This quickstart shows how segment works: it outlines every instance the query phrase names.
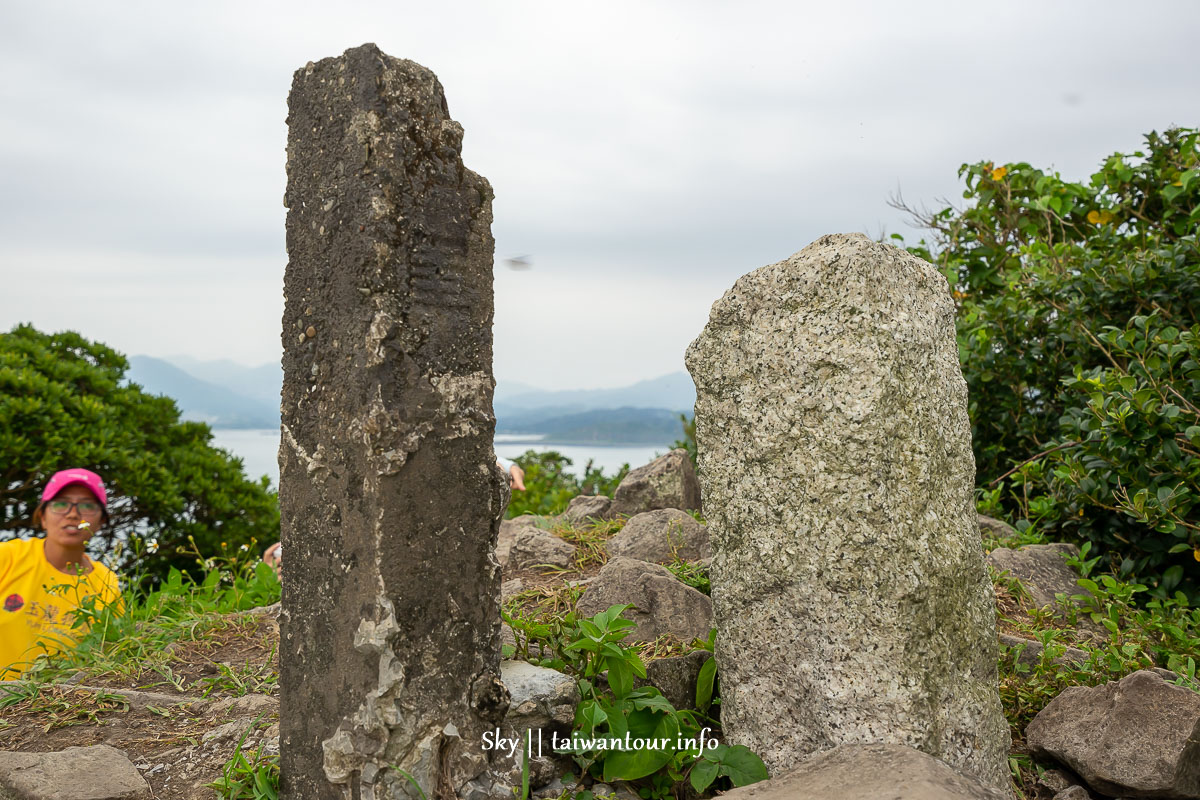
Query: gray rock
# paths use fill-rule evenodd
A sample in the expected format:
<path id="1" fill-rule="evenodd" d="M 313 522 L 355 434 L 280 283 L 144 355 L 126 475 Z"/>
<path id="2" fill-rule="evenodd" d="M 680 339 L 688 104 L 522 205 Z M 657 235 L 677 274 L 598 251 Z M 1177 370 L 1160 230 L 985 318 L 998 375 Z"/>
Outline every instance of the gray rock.
<path id="1" fill-rule="evenodd" d="M 576 707 L 580 701 L 580 694 L 577 682 L 573 678 L 555 670 L 536 666 L 521 661 L 507 660 L 501 662 L 502 680 L 510 694 L 510 705 L 505 722 L 516 731 L 522 734 L 527 730 L 543 729 L 548 733 L 553 728 L 564 736 L 568 734 L 574 719 Z"/>
<path id="2" fill-rule="evenodd" d="M 1053 543 L 1044 545 L 1028 545 L 1017 549 L 997 548 L 987 556 L 987 561 L 998 571 L 1007 571 L 1014 577 L 1018 578 L 1039 608 L 1055 604 L 1055 594 L 1062 593 L 1068 596 L 1087 593 L 1085 589 L 1077 585 L 1078 573 L 1066 564 L 1065 557 L 1079 555 L 1079 549 L 1074 544 Z"/>
<path id="3" fill-rule="evenodd" d="M 507 569 L 525 569 L 543 566 L 566 568 L 574 563 L 576 547 L 550 532 L 532 525 L 524 525 L 516 528 L 508 554 L 507 563 L 501 563 Z"/>
<path id="4" fill-rule="evenodd" d="M 977 514 L 978 526 L 980 530 L 981 536 L 994 539 L 1008 539 L 1017 536 L 1017 530 L 1004 521 L 989 517 L 982 514 Z"/>
<path id="5" fill-rule="evenodd" d="M 1049 703 L 1026 727 L 1026 741 L 1030 753 L 1038 758 L 1052 758 L 1073 770 L 1094 790 L 1110 796 L 1158 798 L 1200 798 L 1200 694 L 1167 683 L 1152 671 L 1138 671 L 1116 682 L 1094 687 L 1070 687 Z"/>
<path id="6" fill-rule="evenodd" d="M 589 518 L 604 519 L 608 513 L 613 501 L 608 496 L 590 496 L 580 495 L 571 499 L 563 515 L 569 521 L 576 524 L 584 522 Z"/>
<path id="7" fill-rule="evenodd" d="M 506 766 L 513 785 L 519 785 L 523 751 L 528 746 L 532 752 L 529 764 L 531 787 L 539 788 L 549 784 L 568 769 L 572 762 L 569 756 L 561 756 L 551 752 L 552 733 L 564 738 L 570 734 L 580 696 L 578 685 L 574 679 L 555 670 L 534 666 L 524 662 L 507 660 L 501 663 L 502 679 L 511 696 L 511 702 L 503 727 L 503 736 L 510 740 L 516 739 L 524 743 Z M 509 758 L 506 752 L 498 755 L 502 758 Z"/>
<path id="8" fill-rule="evenodd" d="M 643 466 L 629 472 L 616 489 L 612 503 L 605 516 L 612 519 L 621 516 L 631 517 L 644 512 L 662 508 L 690 510 L 700 509 L 701 491 L 692 463 L 685 450 L 677 449 Z"/>
<path id="9" fill-rule="evenodd" d="M 32 753 L 0 751 L 0 796 L 17 800 L 143 800 L 151 797 L 151 788 L 123 752 L 107 745 L 96 745 L 88 747 L 71 747 L 61 751 Z"/>
<path id="10" fill-rule="evenodd" d="M 501 586 L 501 598 L 502 602 L 507 600 L 524 590 L 524 584 L 522 580 L 518 578 L 504 581 Z"/>
<path id="11" fill-rule="evenodd" d="M 1054 795 L 1053 800 L 1093 800 L 1093 796 L 1083 786 L 1077 785 L 1068 787 Z"/>
<path id="12" fill-rule="evenodd" d="M 677 509 L 658 509 L 632 516 L 619 532 L 607 541 L 605 547 L 610 557 L 627 557 L 655 563 L 672 563 L 675 559 L 692 562 L 711 557 L 707 528 L 688 514 Z"/>
<path id="13" fill-rule="evenodd" d="M 697 387 L 696 417 L 699 464 L 713 554 L 710 576 L 718 637 L 716 655 L 722 678 L 722 722 L 730 742 L 750 746 L 778 773 L 806 755 L 850 742 L 876 741 L 912 745 L 993 787 L 1008 789 L 1009 734 L 999 701 L 994 596 L 984 563 L 973 494 L 975 473 L 967 408 L 967 391 L 959 364 L 952 302 L 946 281 L 933 266 L 897 248 L 853 234 L 824 237 L 783 262 L 750 272 L 714 304 L 708 324 L 688 349 L 685 361 Z"/>
<path id="14" fill-rule="evenodd" d="M 634 608 L 627 610 L 625 616 L 637 624 L 626 641 L 650 641 L 666 633 L 684 642 L 706 637 L 712 626 L 712 607 L 708 597 L 679 581 L 664 567 L 637 560 L 619 557 L 611 560 L 605 565 L 577 602 L 577 613 L 584 618 L 606 610 L 614 604 L 633 604 Z"/>
<path id="15" fill-rule="evenodd" d="M 1036 640 L 1019 637 L 1004 633 L 998 633 L 999 643 L 1011 650 L 1021 648 L 1017 663 L 1033 666 L 1041 662 L 1042 644 Z M 1087 662 L 1090 656 L 1086 651 L 1074 647 L 1066 646 L 1062 655 L 1053 659 L 1053 663 L 1059 664 L 1070 663 L 1081 664 Z"/>
<path id="16" fill-rule="evenodd" d="M 1051 796 L 1056 795 L 1073 786 L 1081 785 L 1080 779 L 1068 770 L 1054 768 L 1045 770 L 1036 782 L 1036 787 L 1043 793 Z"/>
<path id="17" fill-rule="evenodd" d="M 462 164 L 462 126 L 450 118 L 442 85 L 430 70 L 364 45 L 296 70 L 288 100 L 286 223 L 288 259 L 284 281 L 280 472 L 281 535 L 288 556 L 280 620 L 281 766 L 290 796 L 321 800 L 392 790 L 373 783 L 403 781 L 391 767 L 407 770 L 428 795 L 466 795 L 466 785 L 488 771 L 487 757 L 478 747 L 483 733 L 501 722 L 508 703 L 499 680 L 500 570 L 492 551 L 510 489 L 494 462 L 492 393 L 493 243 L 490 184 Z"/>
<path id="18" fill-rule="evenodd" d="M 695 708 L 698 675 L 704 664 L 713 656 L 710 652 L 698 650 L 684 655 L 667 657 L 649 662 L 646 666 L 648 678 L 635 681 L 639 685 L 649 684 L 655 686 L 676 709 Z"/>
<path id="19" fill-rule="evenodd" d="M 900 745 L 876 744 L 846 744 L 810 757 L 791 769 L 769 780 L 729 791 L 721 795 L 722 800 L 1012 800 L 1009 791 L 985 786 L 971 777 L 958 773 L 942 762 L 912 748 Z"/>

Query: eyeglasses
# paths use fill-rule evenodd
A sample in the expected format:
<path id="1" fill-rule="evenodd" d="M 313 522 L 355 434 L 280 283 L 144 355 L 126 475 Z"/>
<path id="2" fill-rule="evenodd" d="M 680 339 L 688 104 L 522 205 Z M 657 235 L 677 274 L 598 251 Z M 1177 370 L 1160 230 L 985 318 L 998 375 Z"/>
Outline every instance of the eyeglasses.
<path id="1" fill-rule="evenodd" d="M 52 513 L 59 515 L 66 515 L 70 511 L 72 507 L 76 508 L 82 516 L 90 516 L 99 515 L 102 511 L 102 506 L 96 502 L 92 501 L 86 501 L 72 502 L 61 500 L 55 500 L 47 503 L 47 509 Z"/>

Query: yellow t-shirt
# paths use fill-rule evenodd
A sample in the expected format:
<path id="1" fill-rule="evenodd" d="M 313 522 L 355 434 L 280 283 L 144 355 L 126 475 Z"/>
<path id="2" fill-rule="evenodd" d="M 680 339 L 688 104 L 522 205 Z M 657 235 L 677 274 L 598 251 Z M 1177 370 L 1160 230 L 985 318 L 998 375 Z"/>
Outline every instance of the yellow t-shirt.
<path id="1" fill-rule="evenodd" d="M 89 574 L 74 576 L 61 572 L 48 562 L 44 554 L 44 539 L 13 539 L 0 544 L 0 679 L 15 679 L 30 666 L 39 654 L 57 652 L 74 643 L 81 629 L 72 629 L 73 617 L 71 613 L 87 596 L 98 596 L 98 602 L 109 603 L 120 600 L 120 591 L 117 579 L 112 570 L 92 560 L 93 568 Z"/>

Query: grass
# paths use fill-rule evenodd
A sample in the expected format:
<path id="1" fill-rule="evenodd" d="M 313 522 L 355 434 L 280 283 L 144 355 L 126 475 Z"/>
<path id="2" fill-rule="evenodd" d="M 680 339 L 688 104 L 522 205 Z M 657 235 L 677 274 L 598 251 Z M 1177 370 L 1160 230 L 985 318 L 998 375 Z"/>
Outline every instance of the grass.
<path id="1" fill-rule="evenodd" d="M 1090 575 L 1095 559 L 1089 560 L 1086 549 L 1068 562 L 1081 573 L 1079 593 L 1057 596 L 1056 605 L 1038 609 L 1021 583 L 1007 573 L 993 574 L 999 629 L 1036 642 L 1043 648 L 1035 664 L 1020 663 L 1020 649 L 1001 646 L 999 662 L 999 694 L 1014 743 L 1010 765 L 1020 798 L 1035 798 L 1035 783 L 1045 769 L 1030 758 L 1024 748 L 1024 728 L 1051 701 L 1070 686 L 1093 686 L 1120 679 L 1138 670 L 1162 667 L 1177 674 L 1176 684 L 1200 693 L 1197 665 L 1200 661 L 1200 608 L 1192 607 L 1182 591 L 1167 599 L 1149 597 L 1145 585 L 1124 582 L 1111 575 Z M 1048 543 L 1032 526 L 1021 526 L 1015 539 L 984 540 L 985 549 Z M 1060 660 L 1067 646 L 1084 651 L 1088 657 L 1081 663 Z M 1099 641 L 1079 627 L 1085 621 L 1106 632 L 1107 640 Z"/>

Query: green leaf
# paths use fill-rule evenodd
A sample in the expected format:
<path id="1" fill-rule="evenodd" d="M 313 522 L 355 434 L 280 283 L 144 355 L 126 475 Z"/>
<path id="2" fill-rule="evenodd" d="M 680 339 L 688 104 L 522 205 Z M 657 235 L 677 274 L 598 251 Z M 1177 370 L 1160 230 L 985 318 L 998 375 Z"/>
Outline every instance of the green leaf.
<path id="1" fill-rule="evenodd" d="M 615 698 L 619 700 L 625 697 L 632 691 L 633 683 L 633 674 L 628 664 L 620 660 L 609 660 L 608 681 Z"/>
<path id="2" fill-rule="evenodd" d="M 701 759 L 696 761 L 690 772 L 689 781 L 696 792 L 703 794 L 704 792 L 718 776 L 719 765 L 715 762 L 705 759 Z"/>
<path id="3" fill-rule="evenodd" d="M 698 675 L 695 700 L 697 709 L 703 711 L 708 709 L 712 701 L 716 675 L 716 663 L 715 658 L 709 658 L 703 665 Z"/>
<path id="4" fill-rule="evenodd" d="M 729 777 L 736 788 L 768 779 L 768 772 L 763 762 L 753 751 L 742 745 L 732 745 L 722 754 L 721 759 L 720 773 Z"/>

